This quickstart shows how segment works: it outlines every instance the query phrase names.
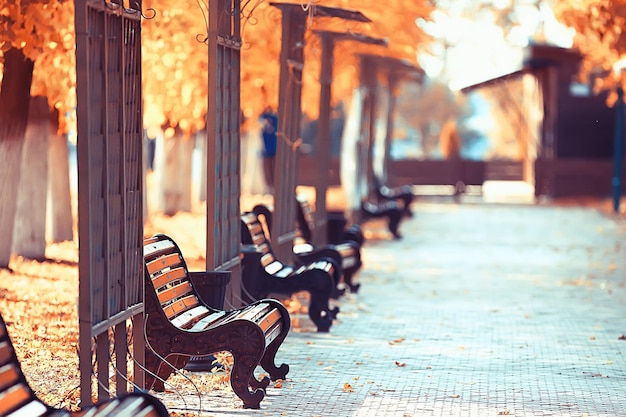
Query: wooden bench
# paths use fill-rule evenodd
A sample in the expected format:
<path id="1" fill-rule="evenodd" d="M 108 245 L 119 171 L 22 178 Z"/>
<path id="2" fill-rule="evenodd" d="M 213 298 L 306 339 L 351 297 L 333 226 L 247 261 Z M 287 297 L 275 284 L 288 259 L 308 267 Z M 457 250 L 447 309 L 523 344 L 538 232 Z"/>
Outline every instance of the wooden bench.
<path id="1" fill-rule="evenodd" d="M 334 285 L 331 291 L 331 299 L 339 299 L 345 292 L 345 287 L 342 281 L 342 255 L 335 249 L 330 247 L 314 248 L 305 252 L 305 249 L 310 249 L 299 243 L 298 232 L 296 227 L 296 237 L 293 242 L 293 258 L 296 266 L 311 264 L 317 261 L 325 259 L 331 259 L 337 267 L 333 269 L 333 279 Z M 255 206 L 252 210 L 257 216 L 258 221 L 262 224 L 265 232 L 265 236 L 271 241 L 271 235 L 268 234 L 272 226 L 272 212 L 266 205 L 260 204 Z M 298 244 L 299 248 L 295 248 Z"/>
<path id="2" fill-rule="evenodd" d="M 262 225 L 254 212 L 241 214 L 242 231 L 242 279 L 245 291 L 251 299 L 255 299 L 268 296 L 273 293 L 290 296 L 296 292 L 305 291 L 311 295 L 307 313 L 316 326 L 318 332 L 328 332 L 339 310 L 336 306 L 332 309 L 328 306 L 332 291 L 335 286 L 335 280 L 333 276 L 338 267 L 331 258 L 322 258 L 311 263 L 299 266 L 294 266 L 283 263 L 276 258 L 272 250 L 270 241 L 265 234 Z"/>
<path id="3" fill-rule="evenodd" d="M 391 200 L 374 203 L 366 200 L 361 203 L 361 210 L 363 221 L 373 218 L 387 218 L 387 223 L 388 229 L 392 234 L 395 239 L 399 239 L 402 237 L 398 229 L 404 213 L 403 209 L 395 200 Z"/>
<path id="4" fill-rule="evenodd" d="M 17 357 L 3 318 L 0 315 L 0 416 L 7 417 L 104 417 L 112 416 L 125 417 L 168 417 L 169 413 L 163 404 L 156 398 L 146 393 L 139 392 L 123 394 L 116 398 L 95 405 L 85 406 L 80 412 L 72 412 L 54 408 L 42 402 L 36 395 L 26 380 Z"/>
<path id="5" fill-rule="evenodd" d="M 294 245 L 294 254 L 300 259 L 305 260 L 312 254 L 324 250 L 332 250 L 339 254 L 339 261 L 341 266 L 343 279 L 351 292 L 358 292 L 359 284 L 353 282 L 353 278 L 356 273 L 362 266 L 360 248 L 363 242 L 363 238 L 359 228 L 352 228 L 350 232 L 344 233 L 344 241 L 334 244 L 328 244 L 320 246 L 314 246 L 312 243 L 315 224 L 312 207 L 303 195 L 297 195 L 296 215 L 297 235 Z"/>
<path id="6" fill-rule="evenodd" d="M 145 334 L 147 343 L 146 356 L 146 386 L 157 391 L 164 391 L 164 382 L 174 372 L 184 367 L 188 359 L 193 356 L 205 356 L 216 352 L 229 351 L 234 357 L 230 378 L 233 391 L 243 401 L 244 407 L 258 409 L 265 394 L 264 390 L 271 380 L 285 379 L 289 369 L 288 365 L 275 366 L 275 355 L 290 329 L 290 317 L 285 307 L 277 300 L 266 299 L 258 300 L 242 308 L 226 311 L 213 308 L 203 301 L 196 288 L 202 285 L 201 280 L 229 272 L 217 271 L 189 272 L 181 251 L 177 244 L 167 235 L 158 234 L 144 240 L 145 280 Z M 258 364 L 270 375 L 259 381 L 253 374 Z"/>
<path id="7" fill-rule="evenodd" d="M 409 185 L 405 185 L 391 188 L 382 183 L 377 178 L 374 189 L 379 202 L 388 201 L 396 201 L 400 202 L 404 216 L 410 217 L 414 216 L 410 207 L 414 199 L 414 195 L 412 191 L 412 187 Z"/>

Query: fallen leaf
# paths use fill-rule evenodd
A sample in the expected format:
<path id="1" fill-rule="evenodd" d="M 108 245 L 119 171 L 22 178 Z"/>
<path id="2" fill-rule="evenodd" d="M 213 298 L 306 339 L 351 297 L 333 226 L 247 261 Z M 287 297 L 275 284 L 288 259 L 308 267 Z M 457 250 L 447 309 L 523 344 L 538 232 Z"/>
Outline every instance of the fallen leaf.
<path id="1" fill-rule="evenodd" d="M 406 363 L 397 361 L 395 361 L 395 365 L 398 367 L 405 367 L 406 365 Z"/>
<path id="2" fill-rule="evenodd" d="M 451 394 L 453 395 L 448 395 L 449 398 L 460 398 L 460 395 L 458 394 Z"/>
<path id="3" fill-rule="evenodd" d="M 619 338 L 618 336 L 618 340 L 626 340 L 626 335 L 624 334 L 622 334 Z"/>
<path id="4" fill-rule="evenodd" d="M 498 411 L 498 415 L 510 415 L 510 410 L 504 410 L 499 412 Z"/>
<path id="5" fill-rule="evenodd" d="M 282 380 L 277 380 L 274 386 L 276 388 L 282 388 L 283 386 Z"/>
<path id="6" fill-rule="evenodd" d="M 343 390 L 345 392 L 354 392 L 352 385 L 348 383 L 344 383 Z"/>

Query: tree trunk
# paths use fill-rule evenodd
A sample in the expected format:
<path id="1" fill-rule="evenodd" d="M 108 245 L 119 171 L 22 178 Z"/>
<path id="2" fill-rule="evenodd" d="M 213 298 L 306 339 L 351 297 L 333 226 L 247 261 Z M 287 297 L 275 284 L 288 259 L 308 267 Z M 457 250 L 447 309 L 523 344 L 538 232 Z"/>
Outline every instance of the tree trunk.
<path id="1" fill-rule="evenodd" d="M 201 203 L 206 203 L 207 199 L 207 133 L 206 128 L 195 134 L 200 152 L 201 156 L 200 161 L 200 173 L 199 180 L 197 186 L 197 201 Z"/>
<path id="2" fill-rule="evenodd" d="M 48 234 L 49 241 L 54 242 L 73 241 L 73 222 L 71 190 L 69 172 L 69 154 L 66 134 L 58 134 L 58 112 L 51 113 L 50 137 L 48 161 L 49 165 L 48 178 L 48 217 L 49 221 Z"/>
<path id="3" fill-rule="evenodd" d="M 195 146 L 195 142 L 193 136 L 185 135 L 183 137 L 178 139 L 181 141 L 181 151 L 179 155 L 180 160 L 179 165 L 180 169 L 179 180 L 179 184 L 181 188 L 181 197 L 179 210 L 183 212 L 192 212 L 192 168 L 193 154 Z"/>
<path id="4" fill-rule="evenodd" d="M 17 203 L 17 195 L 24 138 L 28 117 L 31 85 L 34 62 L 24 56 L 21 50 L 10 48 L 4 55 L 4 70 L 2 84 L 0 91 L 0 162 L 0 197 L 0 233 L 4 234 L 0 242 L 0 268 L 8 268 L 11 254 L 13 225 Z"/>
<path id="5" fill-rule="evenodd" d="M 157 144 L 157 151 L 155 167 L 158 178 L 156 182 L 159 189 L 159 205 L 164 214 L 171 216 L 175 215 L 178 211 L 191 211 L 191 157 L 193 150 L 193 140 L 184 137 L 179 133 L 169 138 L 163 137 L 157 138 L 162 142 Z"/>
<path id="6" fill-rule="evenodd" d="M 42 96 L 31 97 L 30 104 L 29 119 L 25 135 L 22 156 L 22 162 L 17 201 L 17 207 L 13 232 L 13 253 L 30 259 L 45 260 L 46 241 L 45 237 L 46 215 L 46 206 L 48 179 L 49 112 L 47 98 Z"/>

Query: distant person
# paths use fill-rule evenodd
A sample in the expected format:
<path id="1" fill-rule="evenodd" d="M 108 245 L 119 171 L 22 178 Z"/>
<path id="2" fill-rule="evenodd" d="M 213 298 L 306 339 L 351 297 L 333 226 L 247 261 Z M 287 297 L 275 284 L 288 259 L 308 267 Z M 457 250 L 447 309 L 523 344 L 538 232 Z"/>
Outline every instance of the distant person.
<path id="1" fill-rule="evenodd" d="M 462 194 L 467 190 L 461 174 L 460 160 L 461 142 L 461 138 L 456 123 L 452 120 L 448 120 L 444 125 L 440 133 L 440 143 L 443 156 L 448 160 L 451 161 L 452 174 L 455 182 L 454 187 L 455 188 L 454 193 L 455 201 L 459 202 Z"/>
<path id="2" fill-rule="evenodd" d="M 272 190 L 274 186 L 274 171 L 277 142 L 278 117 L 271 107 L 267 107 L 260 116 L 260 120 L 262 128 L 263 149 L 262 153 L 264 174 L 267 186 Z"/>

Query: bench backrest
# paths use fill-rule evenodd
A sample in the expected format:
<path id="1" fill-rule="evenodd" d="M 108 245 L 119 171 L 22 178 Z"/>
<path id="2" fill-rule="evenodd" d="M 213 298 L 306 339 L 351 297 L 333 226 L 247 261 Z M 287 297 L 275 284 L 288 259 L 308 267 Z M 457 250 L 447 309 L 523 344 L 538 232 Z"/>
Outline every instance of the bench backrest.
<path id="1" fill-rule="evenodd" d="M 22 371 L 7 330 L 5 322 L 0 315 L 0 416 L 6 416 L 19 409 L 24 415 L 35 416 L 39 416 L 44 414 L 50 409 L 36 398 L 36 396 L 28 384 Z"/>
<path id="2" fill-rule="evenodd" d="M 313 211 L 311 206 L 303 195 L 296 195 L 296 220 L 295 229 L 296 237 L 293 244 L 307 243 L 311 241 L 313 232 L 315 228 L 315 221 L 313 215 Z M 259 204 L 253 207 L 252 212 L 256 214 L 258 220 L 265 228 L 266 237 L 271 238 L 268 233 L 272 227 L 272 210 L 265 205 Z"/>
<path id="3" fill-rule="evenodd" d="M 168 236 L 163 234 L 158 234 L 144 240 L 144 255 L 147 296 L 156 295 L 164 315 L 175 326 L 181 329 L 189 330 L 199 321 L 212 314 L 220 312 L 201 302 L 189 277 L 189 272 L 181 251 L 177 244 Z M 155 294 L 148 294 L 151 290 Z"/>
<path id="4" fill-rule="evenodd" d="M 306 242 L 311 242 L 313 232 L 315 229 L 315 220 L 313 214 L 313 209 L 305 197 L 299 193 L 296 197 L 297 204 L 296 207 L 296 216 L 298 233 L 302 240 Z"/>
<path id="5" fill-rule="evenodd" d="M 272 274 L 284 268 L 285 265 L 276 258 L 272 250 L 271 243 L 265 234 L 264 229 L 256 214 L 252 212 L 241 214 L 242 230 L 242 243 L 254 245 L 261 255 L 261 265 L 268 273 Z"/>

